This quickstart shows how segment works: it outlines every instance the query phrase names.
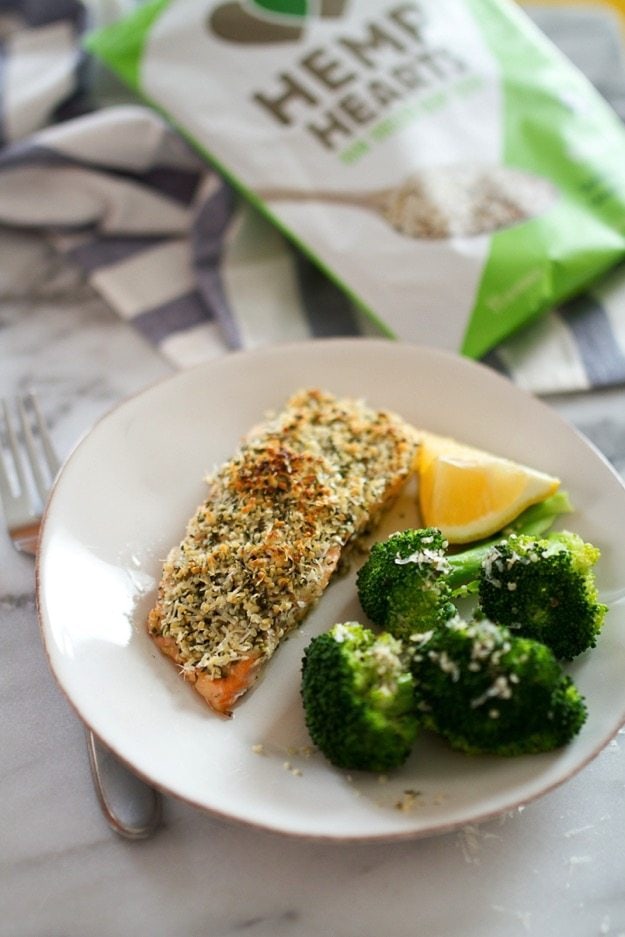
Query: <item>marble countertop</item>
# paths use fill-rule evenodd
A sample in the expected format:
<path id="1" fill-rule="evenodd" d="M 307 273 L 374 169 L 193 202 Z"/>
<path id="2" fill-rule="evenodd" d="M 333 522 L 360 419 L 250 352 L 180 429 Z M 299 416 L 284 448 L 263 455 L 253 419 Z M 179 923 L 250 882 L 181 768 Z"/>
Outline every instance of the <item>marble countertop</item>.
<path id="1" fill-rule="evenodd" d="M 41 645 L 35 609 L 32 560 L 13 551 L 7 537 L 0 535 L 1 698 L 0 779 L 0 934 L 4 937 L 114 937 L 131 933 L 153 937 L 228 937 L 232 935 L 312 937 L 316 935 L 467 937 L 600 937 L 625 937 L 625 735 L 621 733 L 576 777 L 541 799 L 496 820 L 428 839 L 387 844 L 329 844 L 288 838 L 217 819 L 173 799 L 166 799 L 164 825 L 152 840 L 132 843 L 118 838 L 102 820 L 91 784 L 82 728 L 49 671 Z M 34 384 L 39 388 L 59 452 L 65 454 L 110 406 L 168 372 L 169 366 L 35 236 L 0 234 L 0 396 L 12 395 Z M 621 474 L 625 474 L 625 387 L 547 400 L 596 444 Z"/>

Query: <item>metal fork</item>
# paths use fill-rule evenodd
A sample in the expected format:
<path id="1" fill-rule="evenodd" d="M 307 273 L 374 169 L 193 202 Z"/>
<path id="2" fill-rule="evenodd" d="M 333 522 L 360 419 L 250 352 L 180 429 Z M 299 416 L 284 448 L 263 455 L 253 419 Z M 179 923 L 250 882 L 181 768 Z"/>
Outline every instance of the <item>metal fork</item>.
<path id="1" fill-rule="evenodd" d="M 36 395 L 31 392 L 15 402 L 18 430 L 16 430 L 7 401 L 2 401 L 6 442 L 6 456 L 0 441 L 0 501 L 3 506 L 10 538 L 17 550 L 35 556 L 43 510 L 52 483 L 60 467 Z M 87 746 L 91 771 L 97 797 L 107 822 L 116 833 L 127 839 L 144 839 L 150 836 L 161 823 L 162 801 L 159 792 L 135 776 L 107 749 L 100 744 L 92 732 L 87 728 Z"/>

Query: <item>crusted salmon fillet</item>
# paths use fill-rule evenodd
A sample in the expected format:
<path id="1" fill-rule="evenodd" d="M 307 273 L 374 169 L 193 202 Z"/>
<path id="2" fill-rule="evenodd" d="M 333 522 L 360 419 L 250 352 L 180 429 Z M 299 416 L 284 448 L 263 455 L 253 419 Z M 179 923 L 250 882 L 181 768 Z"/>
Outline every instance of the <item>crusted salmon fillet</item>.
<path id="1" fill-rule="evenodd" d="M 245 693 L 286 634 L 297 626 L 320 598 L 346 551 L 370 529 L 414 469 L 418 441 L 414 430 L 393 413 L 373 410 L 357 400 L 340 399 L 320 390 L 303 390 L 291 398 L 280 413 L 253 429 L 234 456 L 209 478 L 207 496 L 187 525 L 185 536 L 169 553 L 163 568 L 156 604 L 148 616 L 148 631 L 162 652 L 174 660 L 183 675 L 215 711 L 229 715 L 236 700 Z"/>

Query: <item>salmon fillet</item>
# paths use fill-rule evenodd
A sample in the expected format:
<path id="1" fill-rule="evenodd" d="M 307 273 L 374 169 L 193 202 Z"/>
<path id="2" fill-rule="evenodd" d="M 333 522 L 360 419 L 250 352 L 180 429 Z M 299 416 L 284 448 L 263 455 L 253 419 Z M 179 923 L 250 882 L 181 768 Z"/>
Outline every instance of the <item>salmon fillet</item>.
<path id="1" fill-rule="evenodd" d="M 291 398 L 279 414 L 254 429 L 243 441 L 237 453 L 208 479 L 208 495 L 187 525 L 185 536 L 170 552 L 163 567 L 156 603 L 148 617 L 148 631 L 161 651 L 178 664 L 180 671 L 215 711 L 229 715 L 236 700 L 247 691 L 284 636 L 301 622 L 323 593 L 349 547 L 368 532 L 414 468 L 418 442 L 414 430 L 393 413 L 373 410 L 356 400 L 339 398 L 320 390 L 303 390 Z"/>

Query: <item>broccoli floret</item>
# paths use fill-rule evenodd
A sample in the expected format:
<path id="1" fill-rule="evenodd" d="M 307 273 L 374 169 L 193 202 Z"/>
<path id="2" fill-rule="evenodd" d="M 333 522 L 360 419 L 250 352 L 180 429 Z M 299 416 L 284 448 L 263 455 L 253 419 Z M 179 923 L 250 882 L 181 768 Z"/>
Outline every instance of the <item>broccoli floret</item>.
<path id="1" fill-rule="evenodd" d="M 452 593 L 446 579 L 449 566 L 446 555 L 447 542 L 436 528 L 402 530 L 373 545 L 368 558 L 357 574 L 357 589 L 362 608 L 372 622 L 399 638 L 406 638 L 415 631 L 425 631 L 455 615 L 455 606 L 451 603 Z"/>
<path id="2" fill-rule="evenodd" d="M 601 552 L 576 534 L 564 532 L 537 539 L 526 535 L 514 536 L 492 548 L 483 562 L 479 580 L 479 602 L 485 615 L 499 624 L 505 625 L 517 634 L 533 638 L 548 645 L 558 659 L 569 660 L 595 645 L 608 608 L 598 601 L 598 592 L 594 577 L 593 568 Z"/>
<path id="3" fill-rule="evenodd" d="M 497 535 L 477 543 L 459 552 L 449 555 L 449 571 L 447 580 L 456 597 L 478 592 L 480 567 L 492 547 L 505 540 L 513 534 L 540 537 L 544 535 L 551 537 L 553 533 L 547 533 L 558 517 L 573 510 L 569 495 L 563 491 L 558 492 L 541 502 L 526 509 L 519 516 Z"/>
<path id="4" fill-rule="evenodd" d="M 492 546 L 513 531 L 537 536 L 545 532 L 558 516 L 572 510 L 568 494 L 559 492 L 541 503 L 528 508 L 502 534 L 456 554 L 447 554 L 447 542 L 437 528 L 426 528 L 401 531 L 374 545 L 367 560 L 358 572 L 357 587 L 361 605 L 368 618 L 376 625 L 405 640 L 414 632 L 426 631 L 450 619 L 455 613 L 454 599 L 477 591 L 480 566 Z"/>
<path id="5" fill-rule="evenodd" d="M 335 625 L 331 630 L 314 638 L 305 650 L 302 666 L 301 692 L 307 725 L 312 741 L 336 767 L 377 771 L 387 771 L 400 765 L 408 758 L 420 724 L 414 701 L 414 680 L 401 642 L 388 634 L 379 635 L 355 622 Z"/>
<path id="6" fill-rule="evenodd" d="M 578 733 L 586 718 L 585 702 L 570 678 L 563 671 L 551 650 L 537 641 L 517 636 L 485 619 L 466 622 L 457 617 L 429 634 L 414 636 L 415 649 L 412 666 L 416 682 L 416 697 L 423 712 L 425 726 L 445 737 L 453 748 L 472 754 L 486 753 L 509 756 L 550 751 L 567 743 Z"/>

